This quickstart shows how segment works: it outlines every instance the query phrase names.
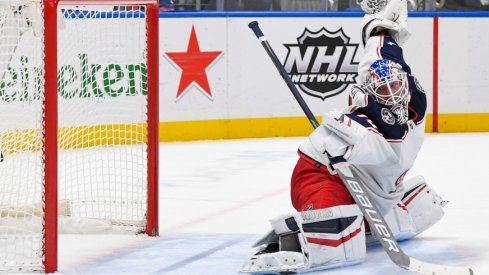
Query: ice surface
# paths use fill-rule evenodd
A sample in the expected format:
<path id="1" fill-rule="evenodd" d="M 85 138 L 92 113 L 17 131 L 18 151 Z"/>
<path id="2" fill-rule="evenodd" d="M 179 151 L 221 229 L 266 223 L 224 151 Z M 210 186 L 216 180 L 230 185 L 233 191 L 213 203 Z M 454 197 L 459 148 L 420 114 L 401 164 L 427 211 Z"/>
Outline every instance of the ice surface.
<path id="1" fill-rule="evenodd" d="M 289 184 L 291 172 L 297 159 L 296 150 L 303 138 L 271 138 L 234 140 L 167 143 L 160 143 L 160 237 L 153 238 L 144 236 L 122 235 L 61 235 L 59 239 L 59 273 L 148 274 L 237 274 L 244 260 L 256 251 L 249 246 L 263 233 L 269 229 L 268 219 L 292 210 L 289 197 Z M 446 207 L 446 215 L 440 222 L 413 240 L 402 242 L 401 246 L 407 254 L 422 260 L 442 264 L 472 267 L 476 274 L 489 274 L 489 236 L 487 232 L 489 203 L 489 133 L 473 134 L 427 134 L 426 140 L 415 165 L 408 175 L 424 174 L 428 181 L 449 203 Z M 379 245 L 368 247 L 366 262 L 358 265 L 317 272 L 311 274 L 410 274 L 392 263 Z"/>

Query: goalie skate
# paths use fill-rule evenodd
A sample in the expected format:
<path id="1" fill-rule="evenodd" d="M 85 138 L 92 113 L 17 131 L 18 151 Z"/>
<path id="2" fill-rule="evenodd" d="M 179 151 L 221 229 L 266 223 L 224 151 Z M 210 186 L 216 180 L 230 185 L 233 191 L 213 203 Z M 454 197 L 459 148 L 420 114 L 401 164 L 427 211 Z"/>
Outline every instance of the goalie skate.
<path id="1" fill-rule="evenodd" d="M 244 264 L 242 269 L 239 273 L 258 274 L 297 274 L 297 271 L 305 267 L 307 260 L 303 254 L 299 252 L 284 251 L 280 251 L 275 253 L 268 253 L 258 254 L 252 257 Z"/>

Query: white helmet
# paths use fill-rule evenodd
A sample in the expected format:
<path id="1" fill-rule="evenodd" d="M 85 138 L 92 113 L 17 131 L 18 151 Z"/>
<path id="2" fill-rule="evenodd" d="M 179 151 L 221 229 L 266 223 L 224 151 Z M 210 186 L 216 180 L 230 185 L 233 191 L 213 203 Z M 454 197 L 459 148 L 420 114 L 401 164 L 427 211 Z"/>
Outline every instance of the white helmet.
<path id="1" fill-rule="evenodd" d="M 364 88 L 374 99 L 377 102 L 389 108 L 391 112 L 396 115 L 396 121 L 400 124 L 407 122 L 409 113 L 408 112 L 408 103 L 410 99 L 409 87 L 407 73 L 403 71 L 401 65 L 390 60 L 384 59 L 379 59 L 370 66 L 368 71 L 369 73 Z"/>

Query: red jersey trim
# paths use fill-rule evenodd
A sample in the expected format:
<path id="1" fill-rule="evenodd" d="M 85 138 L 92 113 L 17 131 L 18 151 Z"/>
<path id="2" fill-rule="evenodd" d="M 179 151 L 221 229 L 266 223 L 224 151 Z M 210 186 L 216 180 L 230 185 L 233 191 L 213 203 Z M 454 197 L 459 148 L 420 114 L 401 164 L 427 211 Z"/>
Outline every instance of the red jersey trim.
<path id="1" fill-rule="evenodd" d="M 378 57 L 381 58 L 382 58 L 382 56 L 380 50 L 383 46 L 384 38 L 384 36 L 382 35 L 377 36 L 379 37 L 379 44 L 376 50 L 377 54 Z"/>
<path id="2" fill-rule="evenodd" d="M 337 247 L 353 238 L 361 232 L 362 232 L 362 227 L 358 228 L 358 229 L 348 235 L 341 238 L 337 240 L 329 239 L 324 239 L 308 237 L 306 238 L 309 243 L 311 243 L 333 247 Z"/>

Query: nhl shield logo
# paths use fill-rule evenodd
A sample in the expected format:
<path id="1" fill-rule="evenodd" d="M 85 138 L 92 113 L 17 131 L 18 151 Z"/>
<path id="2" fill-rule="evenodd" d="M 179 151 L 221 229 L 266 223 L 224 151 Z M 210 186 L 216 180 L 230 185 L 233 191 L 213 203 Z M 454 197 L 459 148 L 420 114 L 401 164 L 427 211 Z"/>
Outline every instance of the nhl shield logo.
<path id="1" fill-rule="evenodd" d="M 341 93 L 351 84 L 356 82 L 358 62 L 354 62 L 355 56 L 360 44 L 350 43 L 350 39 L 341 28 L 333 32 L 323 28 L 316 32 L 313 32 L 306 28 L 302 34 L 297 38 L 298 44 L 284 44 L 288 51 L 284 64 L 284 68 L 289 74 L 293 82 L 305 93 L 323 100 Z"/>

